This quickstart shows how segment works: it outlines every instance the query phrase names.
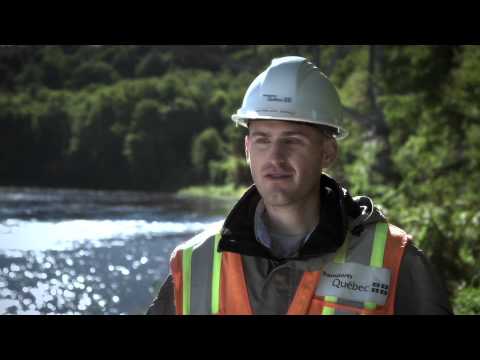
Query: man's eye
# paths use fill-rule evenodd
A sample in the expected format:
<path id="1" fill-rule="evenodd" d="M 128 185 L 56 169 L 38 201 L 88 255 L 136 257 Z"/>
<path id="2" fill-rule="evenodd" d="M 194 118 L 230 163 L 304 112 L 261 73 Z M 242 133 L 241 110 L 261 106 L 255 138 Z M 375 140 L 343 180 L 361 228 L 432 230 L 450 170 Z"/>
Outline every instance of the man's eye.
<path id="1" fill-rule="evenodd" d="M 257 138 L 255 141 L 256 144 L 268 144 L 270 142 L 268 138 Z"/>
<path id="2" fill-rule="evenodd" d="M 284 143 L 288 145 L 291 145 L 300 144 L 303 142 L 300 139 L 296 138 L 288 138 L 284 140 Z"/>

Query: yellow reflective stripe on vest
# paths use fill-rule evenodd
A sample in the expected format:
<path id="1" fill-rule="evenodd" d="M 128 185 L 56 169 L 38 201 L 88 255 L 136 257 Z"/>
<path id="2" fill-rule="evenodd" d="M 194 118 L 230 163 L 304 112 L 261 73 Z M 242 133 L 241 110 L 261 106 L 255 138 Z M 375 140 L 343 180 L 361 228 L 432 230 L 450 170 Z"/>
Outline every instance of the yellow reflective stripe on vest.
<path id="1" fill-rule="evenodd" d="M 220 283 L 221 267 L 222 253 L 217 251 L 218 246 L 221 236 L 219 232 L 215 237 L 214 243 L 213 254 L 212 284 L 212 291 L 211 300 L 212 298 L 211 311 L 213 315 L 219 313 L 220 303 Z"/>
<path id="2" fill-rule="evenodd" d="M 190 314 L 190 300 L 191 278 L 191 262 L 193 247 L 189 247 L 182 250 L 182 272 L 183 292 L 182 297 L 183 303 L 183 307 L 182 312 L 184 316 Z"/>
<path id="3" fill-rule="evenodd" d="M 384 256 L 387 238 L 388 228 L 388 224 L 384 223 L 379 223 L 376 225 L 374 241 L 370 261 L 370 266 L 379 268 L 383 267 Z M 374 310 L 377 306 L 375 303 L 365 302 L 364 305 L 365 309 Z"/>
<path id="4" fill-rule="evenodd" d="M 377 268 L 383 267 L 384 256 L 387 238 L 388 229 L 388 225 L 385 223 L 378 223 L 376 226 L 374 242 L 372 252 L 370 263 L 370 266 L 375 267 L 379 267 Z"/>
<path id="5" fill-rule="evenodd" d="M 221 275 L 222 253 L 217 251 L 219 241 L 221 237 L 220 232 L 214 236 L 210 236 L 203 241 L 197 242 L 193 242 L 184 247 L 182 251 L 182 277 L 183 281 L 182 292 L 182 312 L 184 315 L 197 314 L 218 313 L 220 308 L 220 287 Z"/>
<path id="6" fill-rule="evenodd" d="M 344 263 L 346 257 L 349 240 L 349 236 L 348 234 L 343 244 L 341 247 L 337 252 L 335 257 L 334 260 L 335 263 Z M 324 306 L 322 311 L 322 315 L 334 315 L 335 313 L 335 308 L 332 307 Z M 334 296 L 325 296 L 325 301 L 332 303 L 337 303 L 338 299 Z"/>

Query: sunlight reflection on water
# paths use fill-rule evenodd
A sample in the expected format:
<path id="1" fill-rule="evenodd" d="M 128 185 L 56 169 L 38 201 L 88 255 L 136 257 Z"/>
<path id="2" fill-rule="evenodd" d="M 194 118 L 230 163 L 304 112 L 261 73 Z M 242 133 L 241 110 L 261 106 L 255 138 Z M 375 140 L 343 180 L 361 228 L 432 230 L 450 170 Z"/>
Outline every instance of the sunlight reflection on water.
<path id="1" fill-rule="evenodd" d="M 202 231 L 213 223 L 191 222 L 182 223 L 168 222 L 148 222 L 141 220 L 73 220 L 57 222 L 40 222 L 10 219 L 0 226 L 0 250 L 55 250 L 60 251 L 73 249 L 79 242 L 88 241 L 97 246 L 102 246 L 98 241 L 104 239 L 117 239 L 117 245 L 124 245 L 118 240 L 127 240 L 133 236 L 148 235 L 176 234 L 198 232 Z"/>
<path id="2" fill-rule="evenodd" d="M 168 271 L 168 262 L 171 252 L 175 246 L 204 230 L 223 218 L 225 204 L 193 199 L 180 199 L 172 194 L 129 192 L 71 190 L 0 187 L 0 310 L 0 314 L 139 314 L 144 312 L 156 294 Z"/>

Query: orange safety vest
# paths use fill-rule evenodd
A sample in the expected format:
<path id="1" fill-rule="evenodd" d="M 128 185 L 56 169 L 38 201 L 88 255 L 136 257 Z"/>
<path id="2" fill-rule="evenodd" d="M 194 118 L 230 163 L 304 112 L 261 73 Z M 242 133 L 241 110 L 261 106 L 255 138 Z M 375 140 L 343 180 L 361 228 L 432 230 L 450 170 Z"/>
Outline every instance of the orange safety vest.
<path id="1" fill-rule="evenodd" d="M 393 225 L 384 223 L 377 223 L 366 227 L 360 236 L 348 235 L 346 240 L 337 252 L 333 261 L 313 271 L 308 271 L 304 273 L 288 311 L 288 315 L 331 315 L 335 314 L 348 315 L 385 315 L 394 313 L 395 298 L 400 265 L 408 239 L 404 231 Z M 196 236 L 189 241 L 177 247 L 172 254 L 170 264 L 174 282 L 176 311 L 179 315 L 186 314 L 252 315 L 253 311 L 249 299 L 243 268 L 241 255 L 230 252 L 217 252 L 221 236 L 218 229 L 212 229 Z M 355 278 L 356 272 L 365 274 L 359 281 Z"/>

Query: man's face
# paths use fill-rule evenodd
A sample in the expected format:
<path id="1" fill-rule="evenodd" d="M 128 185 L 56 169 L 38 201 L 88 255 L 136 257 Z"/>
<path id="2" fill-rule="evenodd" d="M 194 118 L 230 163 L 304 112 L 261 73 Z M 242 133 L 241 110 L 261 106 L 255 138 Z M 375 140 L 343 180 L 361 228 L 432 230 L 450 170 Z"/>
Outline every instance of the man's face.
<path id="1" fill-rule="evenodd" d="M 250 123 L 249 134 L 245 139 L 246 157 L 249 162 L 253 179 L 266 205 L 275 206 L 287 206 L 301 203 L 311 196 L 318 196 L 319 185 L 322 168 L 331 164 L 336 156 L 336 143 L 334 139 L 329 139 L 315 128 L 302 124 L 284 121 L 255 120 Z"/>

